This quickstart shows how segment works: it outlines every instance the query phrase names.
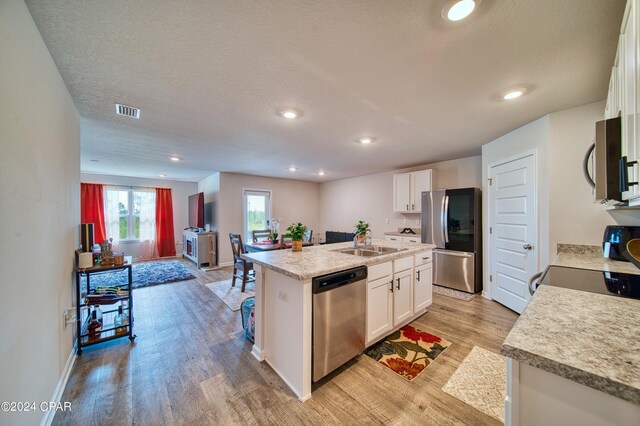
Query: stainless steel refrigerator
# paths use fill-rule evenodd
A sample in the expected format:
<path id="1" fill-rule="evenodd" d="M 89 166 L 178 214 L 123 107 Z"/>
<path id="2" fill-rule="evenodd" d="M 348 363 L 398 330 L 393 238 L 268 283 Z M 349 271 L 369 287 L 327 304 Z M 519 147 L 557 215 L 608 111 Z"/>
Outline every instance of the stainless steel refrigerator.
<path id="1" fill-rule="evenodd" d="M 435 244 L 434 255 L 433 284 L 470 293 L 476 293 L 482 291 L 482 235 L 481 190 L 477 188 L 464 188 L 460 189 L 446 189 L 422 192 L 422 214 L 421 237 L 423 243 Z"/>

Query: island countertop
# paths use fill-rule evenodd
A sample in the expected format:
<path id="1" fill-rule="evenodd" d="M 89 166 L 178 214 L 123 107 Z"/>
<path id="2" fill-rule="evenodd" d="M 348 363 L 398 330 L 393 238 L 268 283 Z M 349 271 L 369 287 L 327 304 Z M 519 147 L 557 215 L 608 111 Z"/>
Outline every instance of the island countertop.
<path id="1" fill-rule="evenodd" d="M 536 291 L 533 297 L 503 343 L 502 355 L 634 403 L 640 405 L 640 301 L 552 286 L 542 285 Z M 600 269 L 595 266 L 587 267 L 596 258 L 590 254 L 561 254 L 554 265 L 577 267 L 584 265 L 583 269 Z M 601 270 L 607 270 L 605 262 L 600 259 Z"/>
<path id="2" fill-rule="evenodd" d="M 317 246 L 304 247 L 301 253 L 286 249 L 242 254 L 243 258 L 297 280 L 306 280 L 318 276 L 365 265 L 373 265 L 416 254 L 436 247 L 431 244 L 400 242 L 381 240 L 373 240 L 371 244 L 405 249 L 401 251 L 370 257 L 363 257 L 337 252 L 333 250 L 353 247 L 353 243 L 349 242 Z"/>

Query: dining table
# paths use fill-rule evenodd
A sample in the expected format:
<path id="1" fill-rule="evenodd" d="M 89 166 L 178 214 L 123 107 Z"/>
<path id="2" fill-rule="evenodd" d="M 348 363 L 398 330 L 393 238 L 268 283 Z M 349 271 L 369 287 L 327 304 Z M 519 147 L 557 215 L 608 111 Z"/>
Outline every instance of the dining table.
<path id="1" fill-rule="evenodd" d="M 256 252 L 267 251 L 278 250 L 282 248 L 281 242 L 273 243 L 270 241 L 257 241 L 259 242 L 245 243 L 244 245 L 246 252 Z"/>

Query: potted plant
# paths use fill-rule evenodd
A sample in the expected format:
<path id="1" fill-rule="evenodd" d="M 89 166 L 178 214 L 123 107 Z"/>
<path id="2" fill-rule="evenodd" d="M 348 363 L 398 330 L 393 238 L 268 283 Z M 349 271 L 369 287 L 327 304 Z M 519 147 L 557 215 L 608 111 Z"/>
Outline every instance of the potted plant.
<path id="1" fill-rule="evenodd" d="M 366 234 L 370 232 L 370 228 L 369 224 L 361 220 L 359 220 L 355 225 L 355 230 L 354 234 L 358 237 L 358 241 L 362 243 L 365 240 Z"/>
<path id="2" fill-rule="evenodd" d="M 270 241 L 273 245 L 277 243 L 278 233 L 280 227 L 279 222 L 275 219 L 271 219 L 269 222 L 269 226 L 270 232 L 268 237 Z"/>
<path id="3" fill-rule="evenodd" d="M 302 243 L 304 236 L 307 227 L 299 223 L 296 224 L 291 224 L 287 229 L 288 233 L 283 236 L 286 238 L 292 238 L 292 252 L 302 252 Z"/>

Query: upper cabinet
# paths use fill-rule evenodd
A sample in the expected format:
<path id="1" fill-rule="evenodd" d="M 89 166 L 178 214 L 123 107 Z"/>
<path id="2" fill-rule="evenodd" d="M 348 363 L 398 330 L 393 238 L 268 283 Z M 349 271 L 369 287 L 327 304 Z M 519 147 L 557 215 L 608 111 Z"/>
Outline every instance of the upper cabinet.
<path id="1" fill-rule="evenodd" d="M 436 185 L 436 174 L 434 170 L 424 170 L 413 172 L 393 175 L 393 208 L 394 212 L 417 213 L 421 213 L 421 193 L 424 191 L 431 191 Z"/>
<path id="2" fill-rule="evenodd" d="M 621 117 L 622 127 L 622 156 L 626 157 L 628 165 L 627 170 L 627 180 L 629 184 L 629 190 L 622 193 L 623 200 L 629 200 L 629 205 L 640 204 L 640 187 L 637 183 L 640 179 L 640 169 L 638 163 L 640 159 L 640 139 L 639 135 L 640 123 L 640 70 L 639 66 L 640 58 L 640 9 L 640 0 L 628 0 L 623 18 L 615 62 L 612 70 L 605 112 L 605 118 Z"/>

